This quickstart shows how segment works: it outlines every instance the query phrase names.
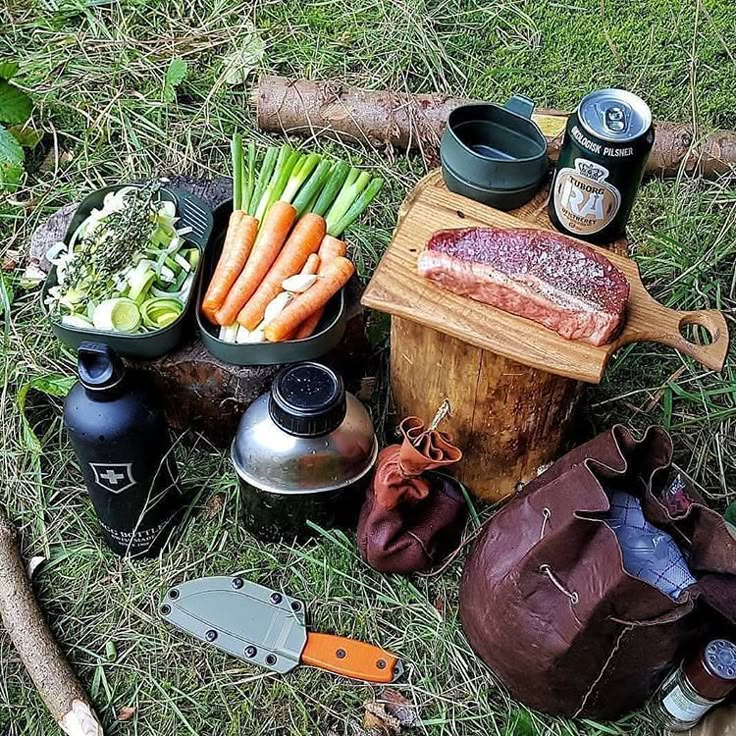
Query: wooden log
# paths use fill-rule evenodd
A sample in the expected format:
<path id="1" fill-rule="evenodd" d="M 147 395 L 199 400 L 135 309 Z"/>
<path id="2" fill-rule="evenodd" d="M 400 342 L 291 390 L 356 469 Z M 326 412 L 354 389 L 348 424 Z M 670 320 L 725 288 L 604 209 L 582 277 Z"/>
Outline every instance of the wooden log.
<path id="1" fill-rule="evenodd" d="M 449 113 L 458 106 L 479 101 L 445 95 L 411 94 L 386 90 L 367 90 L 349 86 L 336 80 L 316 81 L 263 75 L 253 92 L 252 100 L 256 107 L 256 122 L 261 129 L 274 132 L 292 133 L 310 137 L 327 135 L 370 145 L 388 145 L 402 149 L 420 149 L 423 153 L 435 155 Z M 725 130 L 703 131 L 690 125 L 663 121 L 655 121 L 656 138 L 647 166 L 648 174 L 667 177 L 676 176 L 684 162 L 685 171 L 713 179 L 736 168 L 736 132 Z M 549 156 L 554 162 L 557 158 L 568 113 L 557 110 L 538 109 L 533 117 L 547 138 Z"/>
<path id="2" fill-rule="evenodd" d="M 391 317 L 391 380 L 398 416 L 416 415 L 430 420 L 444 399 L 450 401 L 451 413 L 443 422 L 442 428 L 450 433 L 464 454 L 462 462 L 450 469 L 475 495 L 487 502 L 495 502 L 514 492 L 518 486 L 534 477 L 540 467 L 552 461 L 559 455 L 563 441 L 571 427 L 585 387 L 579 382 L 525 366 L 408 320 Z"/>
<path id="3" fill-rule="evenodd" d="M 16 530 L 0 508 L 0 616 L 7 632 L 31 678 L 51 714 L 65 732 L 73 736 L 102 736 L 103 731 L 86 694 L 65 658 L 51 632 L 35 597 L 18 548 Z"/>

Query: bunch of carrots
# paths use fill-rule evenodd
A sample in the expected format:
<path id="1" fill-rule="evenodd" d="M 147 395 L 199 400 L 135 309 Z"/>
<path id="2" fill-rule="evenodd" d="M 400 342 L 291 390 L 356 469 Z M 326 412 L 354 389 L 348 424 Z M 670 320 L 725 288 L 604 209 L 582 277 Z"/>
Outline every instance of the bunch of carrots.
<path id="1" fill-rule="evenodd" d="M 312 334 L 319 322 L 326 304 L 351 278 L 355 266 L 345 257 L 347 248 L 340 235 L 362 214 L 381 188 L 383 181 L 340 161 L 330 162 L 313 153 L 301 153 L 286 145 L 268 148 L 256 174 L 256 147 L 251 141 L 246 154 L 239 134 L 232 140 L 233 192 L 233 209 L 221 255 L 201 305 L 202 312 L 213 325 L 219 326 L 219 339 L 242 343 L 302 339 Z"/>

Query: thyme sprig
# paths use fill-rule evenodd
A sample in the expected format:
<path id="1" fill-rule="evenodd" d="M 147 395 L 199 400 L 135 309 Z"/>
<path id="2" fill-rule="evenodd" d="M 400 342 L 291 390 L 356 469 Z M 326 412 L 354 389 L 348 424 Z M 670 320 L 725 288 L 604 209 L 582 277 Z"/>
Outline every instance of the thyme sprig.
<path id="1" fill-rule="evenodd" d="M 69 290 L 83 288 L 86 298 L 91 302 L 96 302 L 109 292 L 110 282 L 119 271 L 131 263 L 135 255 L 143 251 L 156 228 L 155 219 L 161 186 L 160 182 L 152 182 L 142 187 L 130 190 L 124 196 L 127 206 L 106 216 L 99 226 L 81 238 L 68 265 L 61 294 L 66 295 Z"/>

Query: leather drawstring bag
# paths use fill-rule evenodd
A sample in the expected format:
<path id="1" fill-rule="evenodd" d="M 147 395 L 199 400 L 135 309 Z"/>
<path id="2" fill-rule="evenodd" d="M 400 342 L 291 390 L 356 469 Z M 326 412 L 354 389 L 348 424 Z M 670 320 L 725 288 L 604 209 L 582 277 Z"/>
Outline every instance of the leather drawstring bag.
<path id="1" fill-rule="evenodd" d="M 374 475 L 361 510 L 358 528 L 358 545 L 361 556 L 372 567 L 382 572 L 410 573 L 429 570 L 459 543 L 467 511 L 465 500 L 456 481 L 442 474 L 428 472 L 456 463 L 463 456 L 447 434 L 436 429 L 438 418 L 428 427 L 418 417 L 408 417 L 398 426 L 403 442 L 388 446 L 380 452 Z"/>
<path id="2" fill-rule="evenodd" d="M 616 426 L 561 458 L 533 481 L 486 523 L 466 562 L 460 589 L 460 618 L 469 643 L 516 699 L 538 710 L 575 717 L 612 718 L 641 705 L 663 679 L 692 649 L 736 621 L 736 542 L 723 518 L 711 509 L 678 473 L 674 483 L 668 481 L 672 451 L 671 439 L 663 429 L 651 427 L 640 441 L 622 426 Z M 616 514 L 611 502 L 625 492 L 636 499 L 635 508 L 647 527 L 670 534 L 685 559 L 690 581 L 674 598 L 625 570 L 622 548 L 609 520 Z"/>

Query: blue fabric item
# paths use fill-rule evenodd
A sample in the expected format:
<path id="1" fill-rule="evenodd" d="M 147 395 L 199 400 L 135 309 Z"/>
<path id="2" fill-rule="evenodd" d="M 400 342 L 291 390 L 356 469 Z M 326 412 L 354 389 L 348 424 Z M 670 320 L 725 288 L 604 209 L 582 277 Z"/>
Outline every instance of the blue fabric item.
<path id="1" fill-rule="evenodd" d="M 648 522 L 644 516 L 639 499 L 629 493 L 619 491 L 612 493 L 610 510 L 605 520 L 616 535 L 622 552 L 624 568 L 629 574 L 652 585 L 676 601 L 686 589 L 697 582 L 691 573 L 682 552 L 670 534 L 659 529 Z"/>

